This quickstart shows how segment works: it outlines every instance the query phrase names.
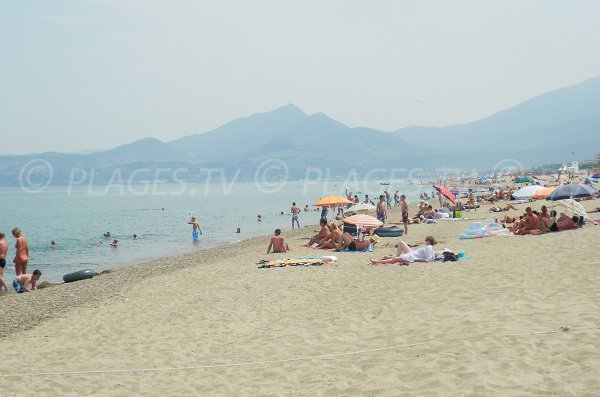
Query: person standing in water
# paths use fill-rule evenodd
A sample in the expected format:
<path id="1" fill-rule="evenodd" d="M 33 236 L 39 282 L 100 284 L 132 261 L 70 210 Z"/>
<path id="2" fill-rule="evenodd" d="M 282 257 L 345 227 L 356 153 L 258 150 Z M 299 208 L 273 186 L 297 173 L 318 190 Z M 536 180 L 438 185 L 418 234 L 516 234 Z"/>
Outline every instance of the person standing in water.
<path id="1" fill-rule="evenodd" d="M 195 217 L 192 217 L 190 221 L 187 223 L 192 225 L 192 236 L 194 241 L 199 241 L 199 238 L 202 233 L 198 222 Z"/>
<path id="2" fill-rule="evenodd" d="M 300 228 L 298 216 L 301 210 L 300 209 L 296 204 L 294 201 L 292 204 L 291 210 L 292 216 L 292 229 L 294 229 L 294 223 L 296 223 L 297 227 Z"/>
<path id="3" fill-rule="evenodd" d="M 0 230 L 0 291 L 4 287 L 8 292 L 8 286 L 4 278 L 4 269 L 6 265 L 6 257 L 8 250 L 8 245 L 5 239 L 5 234 Z"/>
<path id="4" fill-rule="evenodd" d="M 13 236 L 16 238 L 16 246 L 15 244 L 16 251 L 15 258 L 12 260 L 15 265 L 16 275 L 18 276 L 27 273 L 27 266 L 29 257 L 29 253 L 27 241 L 23 235 L 21 230 L 16 226 L 12 231 Z"/>

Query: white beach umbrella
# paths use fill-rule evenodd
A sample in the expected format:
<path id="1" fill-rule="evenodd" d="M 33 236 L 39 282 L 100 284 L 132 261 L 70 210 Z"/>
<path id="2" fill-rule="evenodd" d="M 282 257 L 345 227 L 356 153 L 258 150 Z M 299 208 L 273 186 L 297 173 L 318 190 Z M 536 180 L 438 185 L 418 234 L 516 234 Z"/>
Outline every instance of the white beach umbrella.
<path id="1" fill-rule="evenodd" d="M 572 211 L 574 215 L 583 216 L 585 220 L 591 220 L 589 217 L 587 212 L 583 206 L 578 202 L 572 199 L 566 199 L 560 200 L 553 203 L 564 208 L 568 211 Z"/>

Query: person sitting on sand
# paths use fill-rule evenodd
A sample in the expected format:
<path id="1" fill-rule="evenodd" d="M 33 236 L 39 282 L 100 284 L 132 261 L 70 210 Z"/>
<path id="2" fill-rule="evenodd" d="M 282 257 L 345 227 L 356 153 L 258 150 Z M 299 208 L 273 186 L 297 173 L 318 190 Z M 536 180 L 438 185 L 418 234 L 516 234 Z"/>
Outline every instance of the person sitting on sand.
<path id="1" fill-rule="evenodd" d="M 374 259 L 370 260 L 371 264 L 400 264 L 407 265 L 414 262 L 431 262 L 435 257 L 433 246 L 438 243 L 433 236 L 427 236 L 425 239 L 425 246 L 418 249 L 414 250 L 404 241 L 400 241 L 397 246 L 397 250 L 396 255 L 386 256 L 378 260 Z"/>
<path id="2" fill-rule="evenodd" d="M 329 236 L 321 242 L 319 244 L 317 248 L 326 249 L 331 249 L 335 248 L 336 244 L 343 243 L 343 234 L 336 223 L 332 222 L 329 224 L 330 232 L 331 232 Z"/>
<path id="3" fill-rule="evenodd" d="M 36 269 L 32 274 L 25 273 L 17 276 L 13 281 L 13 287 L 17 293 L 30 292 L 33 290 L 37 289 L 36 283 L 42 275 L 41 271 Z"/>
<path id="4" fill-rule="evenodd" d="M 275 229 L 274 234 L 271 238 L 270 243 L 268 247 L 267 254 L 271 253 L 271 248 L 273 253 L 282 253 L 286 252 L 290 250 L 287 243 L 285 242 L 285 238 L 281 234 L 281 229 Z"/>
<path id="5" fill-rule="evenodd" d="M 379 240 L 379 236 L 375 235 L 369 236 L 368 240 L 364 241 L 364 235 L 357 240 L 353 239 L 351 234 L 347 233 L 343 233 L 343 242 L 336 244 L 335 249 L 337 250 L 362 251 L 368 248 L 372 244 L 376 244 Z"/>
<path id="6" fill-rule="evenodd" d="M 307 247 L 311 247 L 313 244 L 317 244 L 324 239 L 328 237 L 331 232 L 330 231 L 327 225 L 327 221 L 325 218 L 321 218 L 320 223 L 321 228 L 319 232 L 310 239 L 308 243 L 303 246 Z"/>
<path id="7" fill-rule="evenodd" d="M 539 234 L 540 230 L 540 221 L 538 216 L 532 211 L 531 207 L 527 207 L 525 216 L 523 218 L 520 222 L 518 229 L 517 234 L 521 235 L 532 234 Z"/>

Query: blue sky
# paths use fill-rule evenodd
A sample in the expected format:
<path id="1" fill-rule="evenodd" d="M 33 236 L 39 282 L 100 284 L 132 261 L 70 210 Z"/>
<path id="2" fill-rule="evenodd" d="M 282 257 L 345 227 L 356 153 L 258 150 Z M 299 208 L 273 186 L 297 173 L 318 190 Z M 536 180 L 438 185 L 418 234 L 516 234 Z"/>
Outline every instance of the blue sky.
<path id="1" fill-rule="evenodd" d="M 47 151 L 73 151 L 108 148 L 150 136 L 166 141 L 193 133 L 207 131 L 231 120 L 292 103 L 309 113 L 322 112 L 348 125 L 392 130 L 409 125 L 447 125 L 474 121 L 545 92 L 600 76 L 600 1 L 592 1 L 334 1 L 216 1 L 90 0 L 18 1 L 0 0 L 0 134 L 2 138 L 0 153 L 16 154 Z"/>

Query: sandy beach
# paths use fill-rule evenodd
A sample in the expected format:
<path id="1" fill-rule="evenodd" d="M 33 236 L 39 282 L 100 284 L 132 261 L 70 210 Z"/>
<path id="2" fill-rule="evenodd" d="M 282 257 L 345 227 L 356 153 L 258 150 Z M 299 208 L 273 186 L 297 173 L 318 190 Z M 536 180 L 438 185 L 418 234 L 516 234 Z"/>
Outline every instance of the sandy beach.
<path id="1" fill-rule="evenodd" d="M 286 234 L 292 253 L 265 255 L 269 237 L 264 236 L 221 247 L 162 259 L 98 276 L 92 279 L 18 295 L 0 296 L 0 393 L 7 396 L 25 392 L 53 396 L 112 395 L 300 396 L 445 396 L 454 395 L 491 396 L 597 396 L 600 389 L 600 281 L 598 235 L 600 227 L 587 224 L 581 229 L 537 236 L 514 236 L 467 240 L 457 239 L 471 221 L 498 216 L 483 208 L 462 214 L 470 219 L 409 226 L 409 234 L 401 239 L 410 243 L 422 243 L 425 236 L 434 235 L 439 241 L 439 247 L 465 252 L 468 257 L 460 262 L 371 266 L 368 259 L 392 253 L 399 238 L 382 238 L 373 253 L 335 253 L 339 261 L 322 266 L 257 269 L 258 260 L 333 254 L 301 247 L 313 233 L 314 225 Z M 600 206 L 600 199 L 581 203 L 589 209 Z M 390 210 L 390 220 L 400 220 L 398 209 Z M 528 205 L 518 204 L 519 210 L 500 214 L 519 214 Z M 548 202 L 535 202 L 530 204 L 535 210 Z"/>

